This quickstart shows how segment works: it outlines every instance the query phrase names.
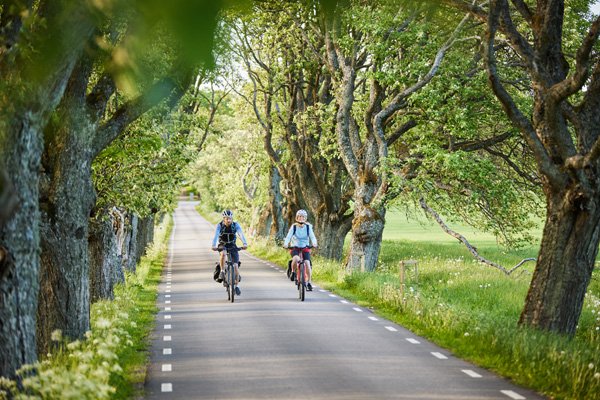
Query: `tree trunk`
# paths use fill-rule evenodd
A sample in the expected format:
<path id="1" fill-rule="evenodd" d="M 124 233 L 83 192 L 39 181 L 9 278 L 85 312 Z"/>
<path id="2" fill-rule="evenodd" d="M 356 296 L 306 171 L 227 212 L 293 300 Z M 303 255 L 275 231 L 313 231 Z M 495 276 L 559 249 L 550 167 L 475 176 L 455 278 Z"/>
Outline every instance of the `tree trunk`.
<path id="1" fill-rule="evenodd" d="M 137 264 L 139 260 L 137 257 L 138 253 L 138 246 L 139 224 L 139 217 L 134 214 L 130 214 L 130 229 L 128 241 L 126 263 L 125 267 L 130 273 L 135 273 Z"/>
<path id="2" fill-rule="evenodd" d="M 95 201 L 95 194 L 91 179 L 91 161 L 90 142 L 94 132 L 93 126 L 89 124 L 83 112 L 78 113 L 76 108 L 66 107 L 62 115 L 69 114 L 63 126 L 57 133 L 53 142 L 47 144 L 45 158 L 47 165 L 50 185 L 42 190 L 40 202 L 42 209 L 41 239 L 42 248 L 39 303 L 38 312 L 38 348 L 41 354 L 45 354 L 50 344 L 51 333 L 59 328 L 65 336 L 73 339 L 82 337 L 89 328 L 90 320 L 89 258 L 88 238 L 89 232 L 89 217 Z"/>
<path id="3" fill-rule="evenodd" d="M 285 222 L 283 214 L 283 205 L 284 201 L 280 186 L 282 178 L 275 166 L 272 166 L 270 172 L 269 205 L 272 221 L 270 232 L 270 235 L 275 238 L 276 242 L 280 240 L 281 244 L 286 234 L 287 225 Z"/>
<path id="4" fill-rule="evenodd" d="M 366 204 L 355 204 L 355 209 L 354 218 L 352 222 L 352 235 L 347 265 L 348 270 L 374 271 L 377 265 L 379 255 L 381 246 L 382 235 L 385 222 L 385 208 L 381 208 L 377 210 Z"/>
<path id="5" fill-rule="evenodd" d="M 154 216 L 152 215 L 140 219 L 139 222 L 138 236 L 137 255 L 137 260 L 138 264 L 141 259 L 146 253 L 148 245 L 152 243 L 153 239 L 154 227 Z"/>
<path id="6" fill-rule="evenodd" d="M 92 33 L 93 25 L 85 12 L 78 13 L 78 19 L 65 30 L 63 26 L 60 34 L 54 35 L 62 16 L 59 10 L 62 4 L 55 2 L 44 9 L 47 13 L 44 20 L 46 27 L 37 26 L 23 40 L 19 39 L 20 47 L 32 49 L 30 57 L 0 57 L 0 68 L 3 72 L 3 97 L 0 101 L 0 170 L 7 171 L 18 202 L 17 208 L 0 226 L 0 350 L 0 376 L 11 377 L 22 364 L 36 362 L 36 311 L 38 307 L 38 297 L 40 270 L 40 244 L 39 175 L 41 158 L 43 150 L 43 131 L 51 114 L 60 101 L 83 44 Z M 44 65 L 44 75 L 36 78 L 27 75 L 33 70 L 29 67 Z M 49 41 L 60 46 L 52 46 L 54 58 L 46 52 Z M 19 64 L 19 59 L 24 59 L 26 64 Z M 19 77 L 15 83 L 10 80 L 15 77 Z"/>
<path id="7" fill-rule="evenodd" d="M 90 294 L 91 302 L 95 302 L 103 299 L 114 299 L 114 294 L 113 290 L 116 283 L 124 282 L 124 276 L 118 246 L 118 241 L 114 231 L 115 221 L 113 220 L 114 216 L 111 214 L 109 218 L 101 221 L 91 223 L 90 228 L 89 246 L 90 260 Z"/>
<path id="8" fill-rule="evenodd" d="M 30 116 L 13 122 L 13 129 L 8 130 L 7 141 L 0 146 L 0 161 L 10 174 L 10 179 L 18 200 L 18 206 L 5 223 L 0 225 L 0 347 L 0 376 L 12 377 L 14 373 L 22 364 L 35 362 L 37 358 L 35 330 L 39 273 L 39 233 L 38 229 L 40 218 L 38 203 L 38 174 L 42 148 L 41 125 L 40 116 Z"/>
<path id="9" fill-rule="evenodd" d="M 326 258 L 337 260 L 341 260 L 343 253 L 344 242 L 347 235 L 351 228 L 352 222 L 351 216 L 345 217 L 340 222 L 337 214 L 331 215 L 324 214 L 316 217 L 314 225 L 319 247 L 318 254 Z"/>
<path id="10" fill-rule="evenodd" d="M 575 188 L 548 197 L 547 216 L 537 263 L 519 323 L 550 331 L 571 335 L 575 333 L 582 308 L 586 291 L 591 278 L 600 240 L 600 210 L 598 198 L 587 199 L 584 203 L 578 195 L 579 191 Z"/>

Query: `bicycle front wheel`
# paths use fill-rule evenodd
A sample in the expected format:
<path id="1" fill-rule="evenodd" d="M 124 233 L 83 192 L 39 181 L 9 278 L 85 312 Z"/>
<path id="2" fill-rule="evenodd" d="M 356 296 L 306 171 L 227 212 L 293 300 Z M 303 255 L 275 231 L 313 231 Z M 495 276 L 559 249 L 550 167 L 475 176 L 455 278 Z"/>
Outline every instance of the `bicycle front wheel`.
<path id="1" fill-rule="evenodd" d="M 233 304 L 235 296 L 235 269 L 234 265 L 230 265 L 229 272 L 229 276 L 228 276 L 230 284 L 229 286 L 230 290 L 230 300 Z"/>
<path id="2" fill-rule="evenodd" d="M 303 262 L 300 266 L 300 270 L 299 287 L 298 286 L 299 292 L 299 297 L 300 301 L 304 301 L 305 299 L 306 284 L 305 279 L 305 267 Z"/>

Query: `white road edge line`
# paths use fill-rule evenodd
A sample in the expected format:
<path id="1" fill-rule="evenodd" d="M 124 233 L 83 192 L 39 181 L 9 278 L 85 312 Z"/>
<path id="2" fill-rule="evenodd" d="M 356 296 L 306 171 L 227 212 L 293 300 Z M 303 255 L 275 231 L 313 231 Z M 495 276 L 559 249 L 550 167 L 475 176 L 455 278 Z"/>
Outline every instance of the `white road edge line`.
<path id="1" fill-rule="evenodd" d="M 378 321 L 378 319 L 376 317 L 370 316 L 367 318 L 373 321 Z"/>
<path id="2" fill-rule="evenodd" d="M 171 315 L 165 315 L 164 318 L 166 320 L 171 319 Z"/>
<path id="3" fill-rule="evenodd" d="M 161 392 L 171 392 L 173 391 L 172 384 L 170 383 L 162 383 L 161 386 Z"/>
<path id="4" fill-rule="evenodd" d="M 353 311 L 354 310 L 357 312 L 363 312 L 363 310 L 357 307 L 353 307 Z"/>
<path id="5" fill-rule="evenodd" d="M 482 375 L 479 374 L 474 371 L 470 370 L 467 370 L 463 369 L 462 372 L 469 376 L 473 378 L 482 378 Z"/>
<path id="6" fill-rule="evenodd" d="M 413 338 L 406 338 L 407 341 L 413 344 L 419 344 L 421 343 L 417 340 Z"/>
<path id="7" fill-rule="evenodd" d="M 172 370 L 172 364 L 162 364 L 162 366 L 161 371 L 164 372 L 171 372 Z"/>
<path id="8" fill-rule="evenodd" d="M 397 329 L 393 327 L 389 326 L 385 326 L 385 329 L 389 330 L 387 331 L 396 332 L 397 330 Z"/>
<path id="9" fill-rule="evenodd" d="M 338 297 L 334 294 L 329 294 L 329 297 L 335 298 Z"/>
<path id="10" fill-rule="evenodd" d="M 526 399 L 526 398 L 519 394 L 511 390 L 501 390 L 500 392 L 513 399 L 518 400 L 522 400 Z"/>
<path id="11" fill-rule="evenodd" d="M 345 300 L 340 300 L 341 303 L 345 304 L 349 304 L 349 302 Z"/>
<path id="12" fill-rule="evenodd" d="M 437 352 L 431 352 L 431 354 L 435 357 L 439 359 L 440 359 L 444 360 L 449 358 L 441 353 Z"/>
<path id="13" fill-rule="evenodd" d="M 171 307 L 165 307 L 165 311 L 171 311 Z"/>
<path id="14" fill-rule="evenodd" d="M 169 304 L 172 302 L 170 300 L 166 300 L 165 303 L 165 304 Z"/>
<path id="15" fill-rule="evenodd" d="M 164 336 L 163 337 L 163 341 L 170 341 L 172 340 L 171 336 L 167 335 L 166 335 Z"/>
<path id="16" fill-rule="evenodd" d="M 165 355 L 171 355 L 172 353 L 172 349 L 170 348 L 164 348 L 162 354 Z"/>
<path id="17" fill-rule="evenodd" d="M 172 325 L 170 324 L 165 324 L 164 327 L 165 330 L 169 330 L 172 329 Z"/>

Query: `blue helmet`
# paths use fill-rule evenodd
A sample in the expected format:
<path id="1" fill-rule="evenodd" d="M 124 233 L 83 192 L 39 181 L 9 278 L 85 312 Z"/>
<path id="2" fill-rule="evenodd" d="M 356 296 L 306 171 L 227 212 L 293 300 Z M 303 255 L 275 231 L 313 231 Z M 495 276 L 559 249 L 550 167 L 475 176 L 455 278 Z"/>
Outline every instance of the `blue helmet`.
<path id="1" fill-rule="evenodd" d="M 222 212 L 222 216 L 223 218 L 227 217 L 229 218 L 233 218 L 233 212 L 231 210 L 227 209 Z"/>

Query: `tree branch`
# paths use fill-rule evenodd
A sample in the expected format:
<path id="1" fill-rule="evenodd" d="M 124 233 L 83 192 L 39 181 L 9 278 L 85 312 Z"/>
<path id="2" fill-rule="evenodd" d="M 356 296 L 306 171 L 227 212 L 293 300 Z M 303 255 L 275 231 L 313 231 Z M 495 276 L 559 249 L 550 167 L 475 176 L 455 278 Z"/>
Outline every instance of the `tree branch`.
<path id="1" fill-rule="evenodd" d="M 528 258 L 524 259 L 512 268 L 508 269 L 492 261 L 488 260 L 481 256 L 475 247 L 471 245 L 465 237 L 449 228 L 441 218 L 438 213 L 434 210 L 425 202 L 424 198 L 420 198 L 419 202 L 424 211 L 432 217 L 441 226 L 444 231 L 465 245 L 465 246 L 474 257 L 480 262 L 500 270 L 507 275 L 509 275 L 526 262 L 531 261 L 536 261 L 536 258 Z"/>
<path id="2" fill-rule="evenodd" d="M 512 0 L 512 2 L 515 6 L 515 7 L 519 12 L 526 22 L 530 25 L 533 23 L 533 16 L 530 9 L 529 8 L 526 3 L 522 0 Z"/>
<path id="3" fill-rule="evenodd" d="M 502 142 L 512 137 L 514 133 L 508 131 L 503 134 L 482 140 L 454 143 L 452 147 L 454 151 L 455 150 L 460 150 L 470 152 L 486 148 Z"/>
<path id="4" fill-rule="evenodd" d="M 113 116 L 100 126 L 92 145 L 92 149 L 93 159 L 114 140 L 134 121 L 142 115 L 166 99 L 170 107 L 174 106 L 184 94 L 186 89 L 191 82 L 191 75 L 188 70 L 183 72 L 176 72 L 171 76 L 162 79 L 157 82 L 144 94 L 135 99 L 128 102 L 123 105 L 115 112 Z"/>
<path id="5" fill-rule="evenodd" d="M 410 120 L 402 125 L 387 138 L 387 146 L 390 146 L 407 132 L 418 124 L 416 122 L 414 119 L 410 119 Z"/>
<path id="6" fill-rule="evenodd" d="M 600 15 L 592 24 L 581 46 L 577 51 L 576 60 L 575 73 L 566 79 L 553 85 L 548 91 L 548 95 L 554 104 L 557 104 L 580 90 L 585 83 L 589 75 L 589 64 L 591 51 L 597 41 L 600 30 Z"/>
<path id="7" fill-rule="evenodd" d="M 110 97 L 115 93 L 116 87 L 115 83 L 110 74 L 104 73 L 100 78 L 90 93 L 87 95 L 86 100 L 88 110 L 94 114 L 96 120 L 100 120 L 104 114 Z"/>
<path id="8" fill-rule="evenodd" d="M 565 185 L 564 178 L 553 163 L 544 146 L 537 135 L 534 128 L 529 120 L 520 110 L 510 95 L 503 86 L 498 76 L 493 44 L 494 45 L 495 37 L 498 26 L 498 21 L 503 2 L 499 1 L 492 1 L 488 21 L 488 28 L 486 34 L 486 40 L 484 40 L 484 59 L 489 81 L 496 96 L 500 101 L 506 113 L 511 121 L 519 128 L 539 163 L 540 169 L 549 180 L 552 186 L 558 189 L 562 189 Z"/>

